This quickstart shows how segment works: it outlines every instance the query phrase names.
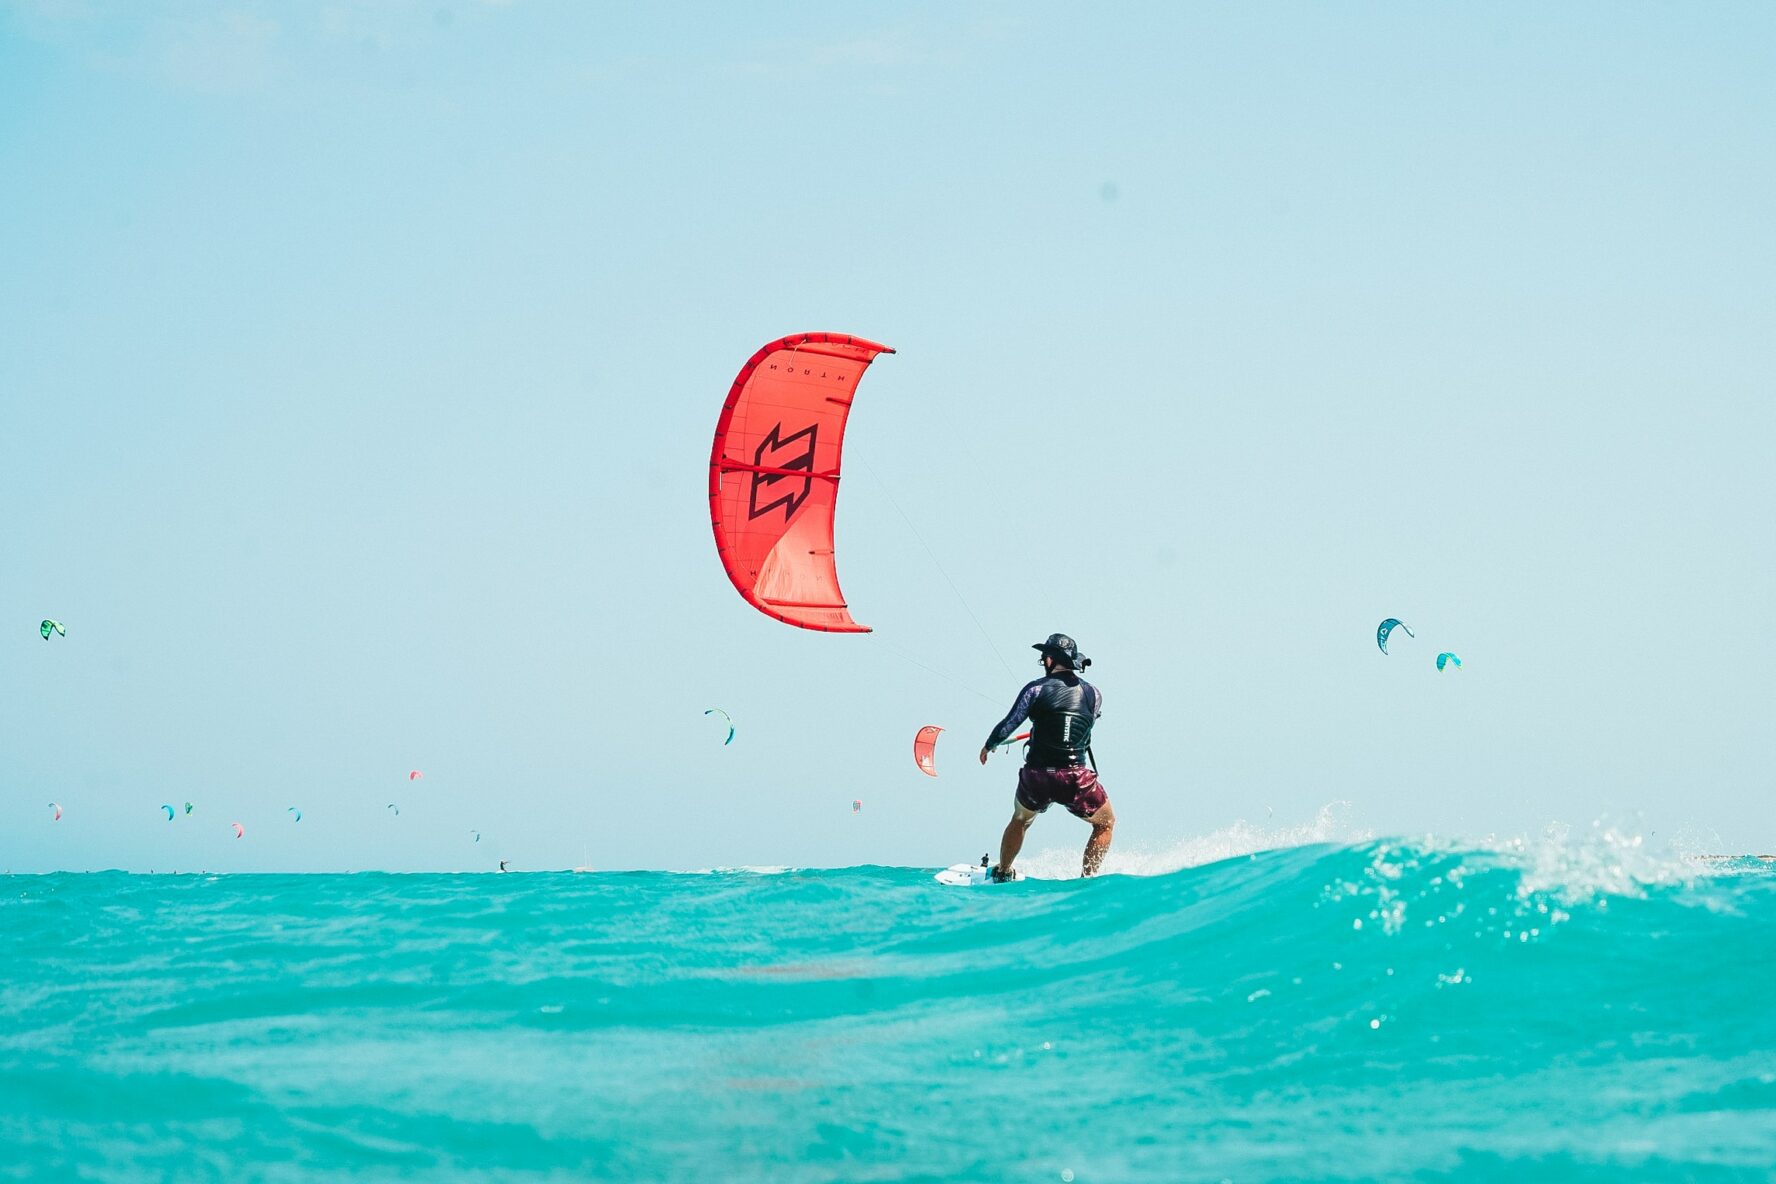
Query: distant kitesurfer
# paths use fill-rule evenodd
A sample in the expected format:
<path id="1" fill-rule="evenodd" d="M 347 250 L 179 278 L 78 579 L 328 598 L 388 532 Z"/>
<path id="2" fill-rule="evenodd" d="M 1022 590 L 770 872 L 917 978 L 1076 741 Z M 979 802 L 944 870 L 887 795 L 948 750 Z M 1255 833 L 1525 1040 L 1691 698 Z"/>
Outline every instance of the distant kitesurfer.
<path id="1" fill-rule="evenodd" d="M 1025 765 L 1020 769 L 1012 819 L 1003 833 L 999 864 L 991 870 L 994 880 L 1012 879 L 1014 862 L 1029 826 L 1049 805 L 1058 803 L 1093 827 L 1083 854 L 1082 876 L 1095 875 L 1111 843 L 1116 817 L 1092 764 L 1088 764 L 1093 723 L 1101 713 L 1102 693 L 1078 675 L 1091 661 L 1080 655 L 1074 639 L 1058 633 L 1031 647 L 1039 651 L 1045 675 L 1022 688 L 1009 714 L 993 729 L 979 755 L 984 765 L 992 749 L 1005 742 L 1027 718 L 1033 724 Z"/>

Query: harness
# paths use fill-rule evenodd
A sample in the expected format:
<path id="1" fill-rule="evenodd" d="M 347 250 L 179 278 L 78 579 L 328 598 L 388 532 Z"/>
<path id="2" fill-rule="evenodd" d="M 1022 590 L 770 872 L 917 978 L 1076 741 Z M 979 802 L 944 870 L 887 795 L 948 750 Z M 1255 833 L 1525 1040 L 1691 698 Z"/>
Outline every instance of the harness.
<path id="1" fill-rule="evenodd" d="M 1051 675 L 1039 693 L 1030 711 L 1032 734 L 1027 765 L 1033 767 L 1065 767 L 1083 764 L 1091 759 L 1091 734 L 1095 716 L 1096 690 L 1075 675 L 1071 684 L 1059 676 Z"/>

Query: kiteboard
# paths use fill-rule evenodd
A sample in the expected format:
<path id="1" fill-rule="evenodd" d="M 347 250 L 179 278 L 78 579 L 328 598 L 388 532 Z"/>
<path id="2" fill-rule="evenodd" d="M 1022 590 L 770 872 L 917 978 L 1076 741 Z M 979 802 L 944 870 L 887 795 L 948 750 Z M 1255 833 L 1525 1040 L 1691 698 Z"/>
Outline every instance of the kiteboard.
<path id="1" fill-rule="evenodd" d="M 984 858 L 980 864 L 957 864 L 937 873 L 934 878 L 938 883 L 948 886 L 971 886 L 1004 882 L 993 880 L 990 868 Z M 1013 868 L 1012 880 L 1022 879 L 1022 875 Z"/>

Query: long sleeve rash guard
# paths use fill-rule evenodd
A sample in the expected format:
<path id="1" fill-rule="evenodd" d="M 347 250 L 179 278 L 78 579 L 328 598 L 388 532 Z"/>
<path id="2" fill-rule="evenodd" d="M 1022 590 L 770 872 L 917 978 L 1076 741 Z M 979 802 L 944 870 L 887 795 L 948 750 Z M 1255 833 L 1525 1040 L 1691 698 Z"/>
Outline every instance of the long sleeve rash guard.
<path id="1" fill-rule="evenodd" d="M 1093 722 L 1102 714 L 1102 692 L 1071 672 L 1060 672 L 1031 682 L 1022 688 L 1009 713 L 990 733 L 985 747 L 994 748 L 1006 741 L 1027 718 L 1032 724 L 1032 735 L 1026 765 L 1033 767 L 1064 767 L 1083 763 L 1089 747 Z"/>

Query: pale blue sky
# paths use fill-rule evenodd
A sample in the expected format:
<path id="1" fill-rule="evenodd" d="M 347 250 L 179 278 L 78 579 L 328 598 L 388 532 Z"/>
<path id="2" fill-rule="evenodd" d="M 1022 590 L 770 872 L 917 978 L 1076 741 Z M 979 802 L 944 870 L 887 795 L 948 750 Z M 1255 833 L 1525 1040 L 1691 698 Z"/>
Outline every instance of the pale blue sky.
<path id="1" fill-rule="evenodd" d="M 1035 664 L 1028 644 L 1057 629 L 1081 639 L 1107 700 L 1098 750 L 1128 850 L 1157 850 L 1241 818 L 1301 821 L 1334 799 L 1376 833 L 1513 834 L 1606 816 L 1715 850 L 1774 849 L 1771 384 L 1776 285 L 1776 12 L 1763 5 L 1229 5 L 911 4 L 852 14 L 830 4 L 602 7 L 463 3 L 0 4 L 0 867 L 272 869 L 641 866 L 954 862 L 988 848 L 1008 813 L 1011 761 L 978 769 L 971 754 Z M 852 416 L 838 526 L 840 577 L 866 637 L 805 634 L 749 610 L 724 579 L 706 524 L 706 451 L 727 384 L 760 343 L 801 329 L 856 333 L 897 348 L 869 371 Z M 912 733 L 945 725 L 935 782 L 913 767 Z M 1077 847 L 1085 828 L 1060 816 L 1041 822 L 1031 848 Z M 1005 670 L 923 547 L 928 544 L 1013 667 Z M 1418 632 L 1377 653 L 1374 625 L 1393 614 Z M 702 710 L 719 704 L 740 726 L 732 748 Z M 199 811 L 168 825 L 158 805 L 190 798 Z M 1460 675 L 1435 672 L 1438 649 L 1462 654 Z"/>

